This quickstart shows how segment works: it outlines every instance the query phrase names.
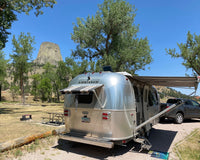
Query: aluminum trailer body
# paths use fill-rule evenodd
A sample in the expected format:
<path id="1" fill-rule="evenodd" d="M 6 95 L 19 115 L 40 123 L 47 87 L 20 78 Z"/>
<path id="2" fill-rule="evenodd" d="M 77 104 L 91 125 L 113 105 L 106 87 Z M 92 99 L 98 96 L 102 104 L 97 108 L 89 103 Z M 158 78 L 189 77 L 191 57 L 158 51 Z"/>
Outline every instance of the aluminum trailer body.
<path id="1" fill-rule="evenodd" d="M 79 75 L 70 81 L 69 87 L 61 90 L 62 93 L 65 94 L 64 107 L 64 111 L 66 134 L 60 136 L 60 139 L 94 145 L 109 148 L 111 148 L 115 145 L 121 145 L 125 144 L 132 139 L 143 144 L 148 150 L 150 145 L 146 145 L 149 141 L 144 138 L 139 138 L 147 135 L 154 124 L 158 122 L 159 117 L 171 109 L 178 105 L 173 105 L 169 108 L 161 112 L 160 111 L 160 103 L 159 96 L 156 89 L 151 85 L 172 86 L 185 86 L 197 88 L 200 77 L 149 77 L 133 76 L 126 72 L 100 72 L 98 73 L 88 73 Z"/>
<path id="2" fill-rule="evenodd" d="M 112 148 L 115 144 L 122 145 L 135 138 L 135 135 L 148 133 L 152 126 L 158 122 L 158 118 L 147 124 L 135 132 L 137 126 L 151 117 L 159 113 L 160 109 L 159 97 L 155 88 L 150 85 L 136 81 L 130 78 L 128 73 L 101 72 L 99 73 L 90 73 L 78 75 L 70 83 L 68 88 L 61 90 L 61 92 L 65 94 L 64 111 L 67 134 L 61 136 L 61 139 L 95 145 L 108 148 Z"/>

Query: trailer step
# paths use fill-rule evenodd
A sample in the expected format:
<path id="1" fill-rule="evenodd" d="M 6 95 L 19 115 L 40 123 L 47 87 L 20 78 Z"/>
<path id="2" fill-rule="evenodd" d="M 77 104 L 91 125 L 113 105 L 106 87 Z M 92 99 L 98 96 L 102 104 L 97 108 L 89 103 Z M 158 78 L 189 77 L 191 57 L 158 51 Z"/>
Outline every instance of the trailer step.
<path id="1" fill-rule="evenodd" d="M 145 140 L 142 138 L 138 138 L 134 140 L 136 141 L 134 142 L 140 143 L 144 143 Z"/>
<path id="2" fill-rule="evenodd" d="M 80 137 L 69 135 L 71 134 L 62 134 L 59 139 L 67 140 L 69 141 L 81 143 L 93 145 L 107 148 L 111 148 L 110 149 L 114 147 L 114 143 L 110 141 L 108 141 L 96 138 Z"/>
<path id="3" fill-rule="evenodd" d="M 141 144 L 141 148 L 139 152 L 141 152 L 143 150 L 150 150 L 150 149 L 152 146 L 148 139 L 144 137 L 140 137 L 135 139 L 134 140 L 134 141 Z"/>

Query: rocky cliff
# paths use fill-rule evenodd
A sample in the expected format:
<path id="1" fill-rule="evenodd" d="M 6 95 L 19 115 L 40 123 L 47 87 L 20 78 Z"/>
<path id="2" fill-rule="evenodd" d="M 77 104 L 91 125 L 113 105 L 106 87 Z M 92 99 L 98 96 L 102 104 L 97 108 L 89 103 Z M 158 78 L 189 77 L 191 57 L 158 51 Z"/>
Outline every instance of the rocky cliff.
<path id="1" fill-rule="evenodd" d="M 60 51 L 60 49 L 58 45 L 54 43 L 48 42 L 43 42 L 40 46 L 39 52 L 36 59 L 35 58 L 34 62 L 40 65 L 46 64 L 48 62 L 53 65 L 57 65 L 58 61 L 63 61 Z"/>

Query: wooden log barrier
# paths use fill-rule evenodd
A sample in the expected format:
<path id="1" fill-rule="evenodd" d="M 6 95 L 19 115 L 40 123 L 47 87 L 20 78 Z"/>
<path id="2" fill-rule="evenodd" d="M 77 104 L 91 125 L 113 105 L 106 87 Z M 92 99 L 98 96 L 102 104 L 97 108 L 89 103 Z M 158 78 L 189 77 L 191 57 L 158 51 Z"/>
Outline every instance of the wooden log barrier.
<path id="1" fill-rule="evenodd" d="M 39 139 L 47 137 L 53 135 L 58 135 L 62 133 L 65 133 L 65 127 L 61 127 L 63 128 L 59 128 L 55 130 L 46 132 L 41 134 L 38 134 L 30 136 L 23 137 L 19 138 L 9 141 L 2 143 L 0 143 L 0 152 L 2 152 L 12 149 L 22 146 L 26 144 L 28 144 L 36 140 L 37 139 Z"/>

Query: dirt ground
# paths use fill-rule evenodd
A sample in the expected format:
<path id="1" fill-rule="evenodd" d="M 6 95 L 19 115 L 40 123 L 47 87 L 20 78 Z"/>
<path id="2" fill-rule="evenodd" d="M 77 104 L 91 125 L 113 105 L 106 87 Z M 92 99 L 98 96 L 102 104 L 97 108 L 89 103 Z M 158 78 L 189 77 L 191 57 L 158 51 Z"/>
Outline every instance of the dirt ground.
<path id="1" fill-rule="evenodd" d="M 33 153 L 29 153 L 25 154 L 17 159 L 24 160 L 28 160 L 26 159 L 33 160 L 64 160 L 81 159 L 90 160 L 99 159 L 114 160 L 112 159 L 122 160 L 126 159 L 127 160 L 131 159 L 142 160 L 158 160 L 158 158 L 154 158 L 146 152 L 138 152 L 139 148 L 139 145 L 133 142 L 128 143 L 126 147 L 116 147 L 112 151 L 104 148 L 83 144 L 78 144 L 72 148 L 68 144 L 61 141 L 61 144 L 56 143 L 50 147 L 41 149 Z M 174 152 L 175 144 L 181 140 L 182 140 L 188 135 L 196 128 L 200 128 L 200 119 L 194 119 L 186 121 L 182 124 L 175 124 L 170 121 L 160 123 L 154 126 L 150 134 L 149 140 L 152 144 L 151 150 L 165 152 L 169 152 L 169 159 L 174 160 L 179 159 Z"/>

